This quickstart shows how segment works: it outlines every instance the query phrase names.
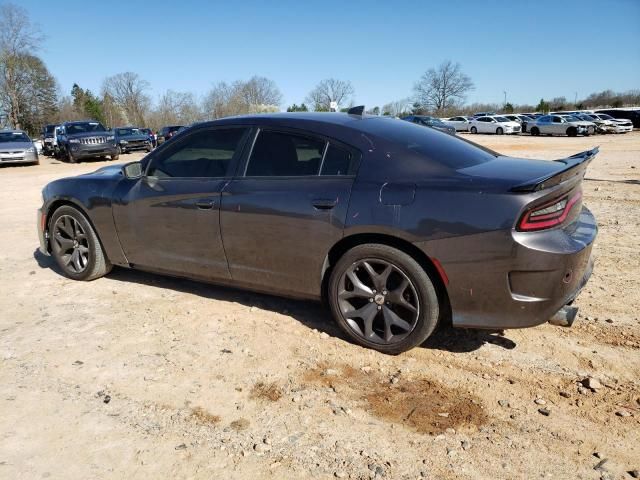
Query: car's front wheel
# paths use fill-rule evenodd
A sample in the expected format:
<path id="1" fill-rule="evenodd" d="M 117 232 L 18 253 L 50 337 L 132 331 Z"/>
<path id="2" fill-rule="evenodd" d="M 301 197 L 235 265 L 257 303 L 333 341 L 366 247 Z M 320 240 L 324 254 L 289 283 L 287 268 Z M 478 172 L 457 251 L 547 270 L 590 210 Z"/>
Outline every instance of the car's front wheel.
<path id="1" fill-rule="evenodd" d="M 496 131 L 496 134 L 501 135 L 503 135 L 504 131 L 503 128 L 499 127 L 498 127 Z"/>
<path id="2" fill-rule="evenodd" d="M 365 244 L 353 248 L 344 254 L 334 267 L 329 282 L 328 300 L 335 319 L 348 336 L 360 345 L 389 354 L 399 354 L 423 343 L 435 329 L 438 319 L 440 306 L 434 285 L 427 273 L 417 261 L 403 251 L 382 244 Z"/>
<path id="3" fill-rule="evenodd" d="M 476 134 L 477 132 L 477 128 L 475 127 L 471 127 L 470 131 L 472 134 Z"/>
<path id="4" fill-rule="evenodd" d="M 52 254 L 57 263 L 67 277 L 77 280 L 93 280 L 106 274 L 111 270 L 112 266 L 106 257 L 96 233 L 89 222 L 83 214 L 75 208 L 66 205 L 56 209 L 51 218 L 49 230 Z"/>
<path id="5" fill-rule="evenodd" d="M 538 136 L 540 133 L 539 129 L 536 127 L 532 127 L 530 131 L 530 134 L 533 136 Z"/>

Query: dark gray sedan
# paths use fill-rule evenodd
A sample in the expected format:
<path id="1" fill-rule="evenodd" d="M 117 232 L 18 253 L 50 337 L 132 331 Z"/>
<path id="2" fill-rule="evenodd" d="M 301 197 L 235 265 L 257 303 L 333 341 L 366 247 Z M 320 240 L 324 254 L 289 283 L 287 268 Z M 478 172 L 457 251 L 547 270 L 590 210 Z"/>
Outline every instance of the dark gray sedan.
<path id="1" fill-rule="evenodd" d="M 26 132 L 19 130 L 2 130 L 0 133 L 0 164 L 15 164 L 20 163 L 39 164 L 39 159 L 36 147 L 31 139 Z"/>
<path id="2" fill-rule="evenodd" d="M 78 280 L 92 280 L 108 273 L 113 265 L 196 279 L 297 298 L 326 299 L 338 324 L 354 342 L 387 353 L 399 353 L 423 343 L 440 322 L 451 320 L 454 326 L 504 329 L 539 325 L 561 311 L 569 324 L 576 312 L 565 305 L 572 303 L 592 272 L 591 250 L 597 231 L 595 218 L 582 203 L 582 179 L 596 149 L 556 161 L 511 158 L 430 128 L 389 118 L 337 113 L 295 113 L 232 117 L 195 125 L 147 155 L 142 161 L 102 168 L 94 173 L 52 181 L 44 189 L 38 224 L 42 253 L 53 256 L 65 275 Z"/>

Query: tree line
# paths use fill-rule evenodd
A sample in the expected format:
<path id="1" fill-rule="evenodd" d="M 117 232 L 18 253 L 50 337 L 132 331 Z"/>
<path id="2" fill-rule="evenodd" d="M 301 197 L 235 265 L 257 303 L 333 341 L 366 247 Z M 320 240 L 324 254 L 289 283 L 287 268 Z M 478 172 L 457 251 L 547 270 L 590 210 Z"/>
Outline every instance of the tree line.
<path id="1" fill-rule="evenodd" d="M 95 119 L 110 127 L 122 125 L 138 125 L 158 129 L 165 125 L 185 125 L 198 121 L 214 119 L 232 115 L 281 111 L 283 96 L 274 80 L 257 75 L 245 80 L 215 83 L 205 95 L 199 97 L 190 92 L 167 90 L 154 102 L 149 94 L 151 85 L 135 72 L 123 72 L 105 78 L 99 92 L 94 92 L 76 83 L 68 94 L 61 92 L 55 78 L 38 55 L 43 39 L 37 26 L 33 24 L 24 8 L 10 3 L 0 4 L 0 128 L 11 126 L 37 134 L 45 124 L 82 119 Z M 436 67 L 428 69 L 415 84 L 411 95 L 367 110 L 369 114 L 396 116 L 412 113 L 448 116 L 484 111 L 520 112 L 578 109 L 606 106 L 640 105 L 640 90 L 618 93 L 608 90 L 592 94 L 578 102 L 570 102 L 564 97 L 542 100 L 536 105 L 465 104 L 467 94 L 475 88 L 471 78 L 463 72 L 460 64 L 447 60 Z M 288 106 L 286 111 L 330 111 L 333 105 L 337 110 L 345 111 L 354 104 L 356 93 L 351 81 L 329 78 L 321 81 L 310 91 L 302 103 Z"/>

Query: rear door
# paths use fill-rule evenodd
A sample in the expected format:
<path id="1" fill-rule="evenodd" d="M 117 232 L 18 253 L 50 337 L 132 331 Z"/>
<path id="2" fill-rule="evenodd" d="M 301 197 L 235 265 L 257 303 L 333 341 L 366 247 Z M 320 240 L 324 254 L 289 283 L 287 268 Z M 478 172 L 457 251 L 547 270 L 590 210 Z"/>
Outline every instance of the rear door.
<path id="1" fill-rule="evenodd" d="M 224 190 L 221 209 L 221 226 L 224 245 L 232 278 L 239 283 L 261 290 L 301 296 L 316 297 L 320 294 L 322 268 L 327 252 L 342 236 L 354 176 L 360 156 L 358 151 L 346 145 L 306 132 L 295 130 L 263 128 L 257 130 L 251 151 L 241 168 L 238 176 L 231 181 Z"/>
<path id="2" fill-rule="evenodd" d="M 228 279 L 230 276 L 220 234 L 219 221 L 220 196 L 233 171 L 249 132 L 247 127 L 218 127 L 214 128 L 203 128 L 187 133 L 157 150 L 150 161 L 145 175 L 137 180 L 123 180 L 116 191 L 113 212 L 118 234 L 129 263 L 143 268 L 174 274 L 207 279 Z"/>

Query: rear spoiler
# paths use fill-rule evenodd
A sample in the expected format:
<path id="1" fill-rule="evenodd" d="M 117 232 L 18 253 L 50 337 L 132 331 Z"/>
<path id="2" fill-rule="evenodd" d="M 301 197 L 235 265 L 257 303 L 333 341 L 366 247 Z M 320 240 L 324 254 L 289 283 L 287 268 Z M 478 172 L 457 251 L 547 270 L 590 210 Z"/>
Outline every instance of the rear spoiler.
<path id="1" fill-rule="evenodd" d="M 599 152 L 599 146 L 592 149 L 578 153 L 563 159 L 555 160 L 554 162 L 566 164 L 561 170 L 535 179 L 530 180 L 525 183 L 517 185 L 509 190 L 513 192 L 532 192 L 537 191 L 557 185 L 570 179 L 576 176 L 583 175 L 588 165 Z"/>

